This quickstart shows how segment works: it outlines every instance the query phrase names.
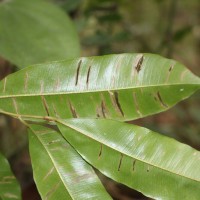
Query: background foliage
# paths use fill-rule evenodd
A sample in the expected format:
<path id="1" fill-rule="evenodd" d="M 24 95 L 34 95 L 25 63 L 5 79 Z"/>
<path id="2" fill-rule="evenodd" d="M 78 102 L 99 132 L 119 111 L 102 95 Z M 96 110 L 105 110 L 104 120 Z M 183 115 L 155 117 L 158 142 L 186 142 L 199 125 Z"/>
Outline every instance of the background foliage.
<path id="1" fill-rule="evenodd" d="M 75 24 L 81 43 L 81 54 L 85 56 L 98 55 L 111 53 L 134 52 L 148 52 L 157 53 L 177 60 L 183 63 L 191 69 L 195 74 L 200 75 L 199 65 L 200 67 L 200 18 L 199 14 L 200 6 L 199 0 L 193 0 L 189 1 L 185 0 L 151 0 L 147 1 L 143 0 L 139 1 L 125 0 L 63 0 L 51 0 L 54 4 L 61 8 L 64 12 L 69 14 Z M 135 121 L 133 123 L 141 125 L 161 133 L 171 136 L 200 150 L 200 118 L 199 113 L 200 107 L 199 102 L 200 98 L 200 94 L 198 93 L 185 102 L 180 103 L 174 108 L 164 113 L 154 116 Z M 15 173 L 22 186 L 24 199 L 30 199 L 30 195 L 34 199 L 38 198 L 33 185 L 31 169 L 27 148 L 26 130 L 19 122 L 14 119 L 0 115 L 0 146 L 1 150 L 8 158 Z M 100 174 L 108 189 L 116 199 L 124 199 L 143 198 L 141 194 L 135 192 L 123 186 L 117 185 Z M 1 53 L 0 66 L 0 77 L 1 79 L 8 74 L 17 70 L 17 66 L 6 60 L 5 56 Z M 19 21 L 15 26 L 13 32 L 22 25 Z M 2 26 L 3 27 L 0 21 L 0 31 Z M 2 48 L 3 41 L 0 40 Z"/>

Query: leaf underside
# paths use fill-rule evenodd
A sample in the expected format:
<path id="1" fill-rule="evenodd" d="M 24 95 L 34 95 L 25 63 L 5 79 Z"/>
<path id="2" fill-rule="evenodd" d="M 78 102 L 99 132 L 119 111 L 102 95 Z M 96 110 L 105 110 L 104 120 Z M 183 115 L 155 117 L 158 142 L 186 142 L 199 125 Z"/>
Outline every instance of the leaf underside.
<path id="1" fill-rule="evenodd" d="M 57 131 L 38 125 L 31 125 L 29 133 L 29 137 L 30 151 L 34 176 L 37 186 L 43 200 L 44 199 L 52 200 L 59 199 L 74 199 L 78 200 L 89 199 L 99 200 L 104 199 L 111 199 L 110 197 L 102 185 L 99 179 L 90 165 L 85 162 L 80 156 L 67 142 Z"/>
<path id="2" fill-rule="evenodd" d="M 4 158 L 2 154 L 0 154 L 0 199 L 4 200 L 8 200 L 13 199 L 20 200 L 21 198 L 20 191 L 20 187 L 17 181 L 10 168 L 8 161 Z"/>

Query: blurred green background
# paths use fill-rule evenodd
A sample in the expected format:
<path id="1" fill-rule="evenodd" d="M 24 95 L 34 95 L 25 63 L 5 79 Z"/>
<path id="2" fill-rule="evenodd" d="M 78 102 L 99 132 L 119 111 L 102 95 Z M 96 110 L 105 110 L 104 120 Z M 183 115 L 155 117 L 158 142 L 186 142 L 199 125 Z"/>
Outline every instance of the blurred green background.
<path id="1" fill-rule="evenodd" d="M 62 9 L 70 16 L 74 23 L 78 33 L 81 45 L 81 55 L 86 56 L 110 54 L 130 52 L 149 52 L 163 55 L 163 56 L 174 59 L 186 65 L 196 75 L 200 76 L 200 0 L 194 0 L 114 0 L 50 0 Z M 151 129 L 174 138 L 195 148 L 200 150 L 200 93 L 198 92 L 187 100 L 180 103 L 168 111 L 160 114 L 131 122 Z M 29 155 L 26 128 L 20 123 L 14 119 L 0 115 L 0 149 L 9 160 L 14 171 L 22 186 L 24 199 L 40 199 L 38 195 L 33 182 Z M 147 199 L 140 194 L 124 186 L 119 185 L 99 174 L 99 175 L 114 199 L 124 200 L 137 199 Z M 17 67 L 0 56 L 0 79 L 17 70 Z"/>

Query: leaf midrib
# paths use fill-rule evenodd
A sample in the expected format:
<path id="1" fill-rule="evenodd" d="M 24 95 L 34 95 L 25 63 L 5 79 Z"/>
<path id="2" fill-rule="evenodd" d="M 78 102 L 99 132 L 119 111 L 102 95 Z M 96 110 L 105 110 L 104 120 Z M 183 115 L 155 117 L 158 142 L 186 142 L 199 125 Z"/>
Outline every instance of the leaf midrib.
<path id="1" fill-rule="evenodd" d="M 177 86 L 199 86 L 200 89 L 200 84 L 194 83 L 186 83 L 182 84 L 176 83 L 174 84 L 166 84 L 154 85 L 138 86 L 134 87 L 116 88 L 110 88 L 112 89 L 107 88 L 103 90 L 94 90 L 86 91 L 88 90 L 82 91 L 72 91 L 56 93 L 42 93 L 22 94 L 8 95 L 0 96 L 0 99 L 8 98 L 19 97 L 26 97 L 41 96 L 51 96 L 62 95 L 73 94 L 77 94 L 94 93 L 103 92 L 110 91 L 108 92 L 124 90 L 135 89 L 141 89 L 145 88 L 160 87 Z"/>

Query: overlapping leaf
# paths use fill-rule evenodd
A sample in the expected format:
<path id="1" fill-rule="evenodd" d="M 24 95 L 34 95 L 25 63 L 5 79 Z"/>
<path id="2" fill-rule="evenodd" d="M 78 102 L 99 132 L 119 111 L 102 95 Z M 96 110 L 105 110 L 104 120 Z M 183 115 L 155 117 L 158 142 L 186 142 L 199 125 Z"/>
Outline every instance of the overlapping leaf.
<path id="1" fill-rule="evenodd" d="M 19 200 L 21 199 L 20 188 L 18 183 L 10 168 L 8 161 L 4 158 L 2 154 L 0 154 L 0 199 L 4 200 L 8 200 L 13 199 Z"/>
<path id="2" fill-rule="evenodd" d="M 48 61 L 59 60 L 69 58 L 73 58 L 79 56 L 79 46 L 78 37 L 74 27 L 72 23 L 66 14 L 62 10 L 58 8 L 54 5 L 43 0 L 36 0 L 32 1 L 22 0 L 12 0 L 6 1 L 0 2 L 0 55 L 4 57 L 21 68 L 31 64 L 34 64 Z"/>
<path id="3" fill-rule="evenodd" d="M 30 118 L 40 119 L 49 116 L 59 118 L 75 118 L 79 117 L 83 118 L 87 117 L 94 118 L 107 118 L 121 120 L 129 120 L 139 118 L 166 110 L 181 100 L 186 98 L 200 88 L 200 79 L 193 74 L 182 65 L 175 61 L 151 54 L 123 54 L 119 55 L 111 55 L 99 57 L 95 57 L 83 58 L 40 65 L 29 67 L 9 76 L 2 81 L 0 85 L 0 110 L 5 113 L 8 112 L 12 115 L 22 116 L 25 115 Z"/>
<path id="4" fill-rule="evenodd" d="M 95 199 L 93 200 L 111 199 L 102 185 L 100 181 L 91 166 L 84 161 L 80 156 L 66 141 L 57 131 L 42 126 L 36 125 L 31 125 L 30 138 L 29 136 L 30 148 L 30 152 L 35 180 L 39 191 L 41 195 L 42 199 L 47 199 L 51 200 L 60 199 L 66 199 L 68 200 L 73 199 L 79 200 Z"/>
<path id="5" fill-rule="evenodd" d="M 72 119 L 70 120 L 60 121 L 59 128 L 63 135 L 82 156 L 87 161 L 102 172 L 102 173 L 115 180 L 142 192 L 147 196 L 157 199 L 164 199 L 169 200 L 174 199 L 178 200 L 187 199 L 198 199 L 200 195 L 200 153 L 187 145 L 179 143 L 173 139 L 166 137 L 144 128 L 111 120 L 97 119 Z"/>

